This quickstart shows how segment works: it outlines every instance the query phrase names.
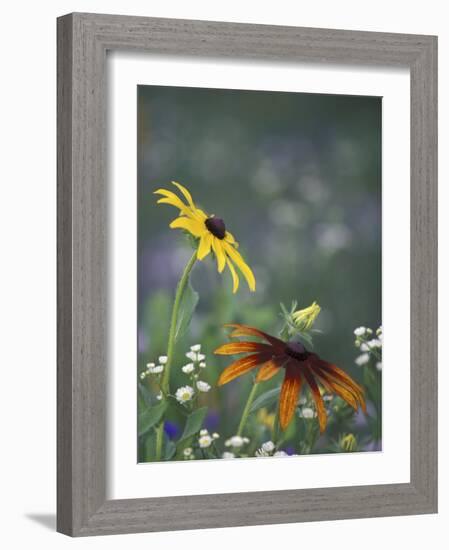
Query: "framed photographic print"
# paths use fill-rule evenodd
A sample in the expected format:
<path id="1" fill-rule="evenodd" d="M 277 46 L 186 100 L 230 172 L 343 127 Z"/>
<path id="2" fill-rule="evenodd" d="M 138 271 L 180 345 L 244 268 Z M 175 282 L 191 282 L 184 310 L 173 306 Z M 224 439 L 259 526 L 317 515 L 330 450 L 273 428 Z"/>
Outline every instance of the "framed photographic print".
<path id="1" fill-rule="evenodd" d="M 294 522 L 437 512 L 436 206 L 437 64 L 436 37 L 70 13 L 58 19 L 58 531 L 74 536 Z"/>

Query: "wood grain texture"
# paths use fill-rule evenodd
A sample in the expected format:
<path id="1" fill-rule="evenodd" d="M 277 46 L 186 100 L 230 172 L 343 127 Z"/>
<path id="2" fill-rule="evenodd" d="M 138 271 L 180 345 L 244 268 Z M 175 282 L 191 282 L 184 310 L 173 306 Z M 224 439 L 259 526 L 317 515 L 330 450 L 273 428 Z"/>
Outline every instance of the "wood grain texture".
<path id="1" fill-rule="evenodd" d="M 58 531 L 74 536 L 280 523 L 408 514 L 433 513 L 437 508 L 437 38 L 429 36 L 178 20 L 91 14 L 71 14 L 58 19 L 58 511 Z M 399 66 L 409 67 L 411 75 L 411 482 L 404 484 L 120 500 L 106 501 L 106 391 L 108 356 L 107 351 L 108 192 L 106 168 L 106 54 L 107 50 L 135 50 L 139 52 L 207 57 L 247 58 L 292 63 L 302 61 Z"/>

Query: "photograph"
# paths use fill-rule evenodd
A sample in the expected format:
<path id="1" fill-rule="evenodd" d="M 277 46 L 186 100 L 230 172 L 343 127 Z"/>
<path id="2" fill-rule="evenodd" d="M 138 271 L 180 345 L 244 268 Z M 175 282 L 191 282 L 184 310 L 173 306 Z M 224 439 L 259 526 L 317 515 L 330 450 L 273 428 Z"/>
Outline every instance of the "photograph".
<path id="1" fill-rule="evenodd" d="M 247 458 L 284 457 L 321 453 L 345 453 L 381 450 L 382 372 L 381 277 L 381 140 L 382 98 L 376 97 L 140 85 L 138 89 L 138 332 L 137 336 L 138 462 Z"/>

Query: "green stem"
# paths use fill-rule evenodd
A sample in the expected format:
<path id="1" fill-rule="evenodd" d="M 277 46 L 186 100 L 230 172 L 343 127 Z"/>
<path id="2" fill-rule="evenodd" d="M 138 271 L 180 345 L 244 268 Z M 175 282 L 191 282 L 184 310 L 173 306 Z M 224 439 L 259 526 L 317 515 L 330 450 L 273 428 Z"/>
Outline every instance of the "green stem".
<path id="1" fill-rule="evenodd" d="M 188 283 L 189 277 L 197 258 L 197 251 L 195 250 L 188 262 L 177 286 L 172 312 L 169 330 L 167 349 L 167 361 L 161 379 L 161 389 L 164 399 L 170 393 L 169 388 L 170 370 L 173 358 L 179 310 L 183 295 Z M 164 429 L 164 423 L 162 420 L 156 430 L 156 455 L 155 460 L 158 461 L 161 459 L 163 439 Z"/>
<path id="2" fill-rule="evenodd" d="M 257 390 L 259 383 L 255 382 L 250 392 L 244 409 L 242 415 L 238 428 L 237 433 L 238 436 L 241 436 L 247 420 L 251 406 L 254 400 Z"/>

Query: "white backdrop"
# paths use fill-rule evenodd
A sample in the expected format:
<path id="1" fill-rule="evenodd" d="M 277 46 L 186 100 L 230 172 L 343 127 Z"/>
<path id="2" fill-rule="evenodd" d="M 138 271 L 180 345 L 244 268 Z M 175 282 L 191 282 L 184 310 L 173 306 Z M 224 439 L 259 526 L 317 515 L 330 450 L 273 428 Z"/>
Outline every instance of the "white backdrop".
<path id="1" fill-rule="evenodd" d="M 144 1 L 59 0 L 42 3 L 16 1 L 3 8 L 1 41 L 2 71 L 1 101 L 2 199 L 0 203 L 0 228 L 2 257 L 0 306 L 1 312 L 2 371 L 7 375 L 0 401 L 2 423 L 1 468 L 1 541 L 7 549 L 30 545 L 49 548 L 63 548 L 73 545 L 79 548 L 118 548 L 130 543 L 136 548 L 198 547 L 221 548 L 252 546 L 274 547 L 280 544 L 341 548 L 356 544 L 366 549 L 388 546 L 399 540 L 410 549 L 420 548 L 445 535 L 449 511 L 447 459 L 449 448 L 445 427 L 449 416 L 442 391 L 440 399 L 440 515 L 432 516 L 376 519 L 156 534 L 148 534 L 72 540 L 54 533 L 55 491 L 55 152 L 56 145 L 55 126 L 55 16 L 72 11 L 80 11 L 296 25 L 399 32 L 440 34 L 440 152 L 448 149 L 448 108 L 442 98 L 449 97 L 449 38 L 442 5 L 438 0 L 398 2 L 382 0 L 369 4 L 352 1 L 322 0 L 316 3 L 294 3 L 287 0 L 250 2 L 232 0 L 222 3 L 198 0 L 169 0 L 157 4 Z M 442 281 L 449 278 L 447 248 L 441 247 L 440 277 Z M 441 157 L 439 181 L 447 181 L 449 174 L 447 156 Z M 445 388 L 449 380 L 448 368 L 440 371 L 440 387 Z M 441 284 L 441 312 L 448 303 L 446 285 Z M 440 209 L 447 203 L 448 185 L 441 186 Z M 441 216 L 440 235 L 448 234 L 448 216 Z M 441 317 L 441 334 L 449 329 L 445 313 Z"/>

